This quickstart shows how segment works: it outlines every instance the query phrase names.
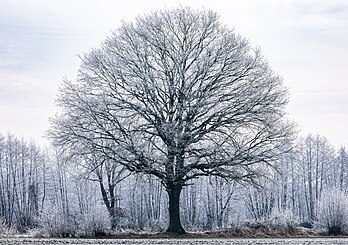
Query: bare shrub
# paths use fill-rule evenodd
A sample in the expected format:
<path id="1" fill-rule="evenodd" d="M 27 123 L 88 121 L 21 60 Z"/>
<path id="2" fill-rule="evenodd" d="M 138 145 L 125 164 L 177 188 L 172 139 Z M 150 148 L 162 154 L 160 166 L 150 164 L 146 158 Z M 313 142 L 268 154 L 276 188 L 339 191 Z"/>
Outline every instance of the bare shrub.
<path id="1" fill-rule="evenodd" d="M 293 227 L 298 223 L 298 217 L 295 216 L 291 210 L 273 210 L 271 214 L 270 213 L 269 223 L 272 228 L 276 228 Z"/>
<path id="2" fill-rule="evenodd" d="M 108 231 L 110 231 L 111 224 L 110 223 L 110 219 L 107 213 L 100 210 L 94 209 L 89 212 L 84 214 L 80 216 L 79 223 L 79 232 L 78 236 L 87 237 L 99 237 L 107 235 Z"/>
<path id="3" fill-rule="evenodd" d="M 0 236 L 8 236 L 12 235 L 16 233 L 16 230 L 13 228 L 7 225 L 6 221 L 4 219 L 0 218 Z"/>
<path id="4" fill-rule="evenodd" d="M 146 230 L 153 231 L 158 231 L 162 232 L 165 231 L 167 224 L 168 223 L 161 219 L 155 219 L 153 220 L 149 220 L 147 221 L 145 226 L 146 228 Z"/>
<path id="5" fill-rule="evenodd" d="M 348 197 L 343 191 L 337 190 L 327 190 L 323 192 L 322 197 L 318 205 L 318 220 L 322 225 L 326 227 L 329 235 L 338 235 L 343 233 L 347 229 L 348 221 L 347 222 L 348 214 Z"/>
<path id="6" fill-rule="evenodd" d="M 56 210 L 51 210 L 44 213 L 42 214 L 41 219 L 41 224 L 43 228 L 47 231 L 49 236 L 52 237 L 75 237 L 77 228 L 77 223 L 74 216 L 72 215 L 65 214 Z"/>

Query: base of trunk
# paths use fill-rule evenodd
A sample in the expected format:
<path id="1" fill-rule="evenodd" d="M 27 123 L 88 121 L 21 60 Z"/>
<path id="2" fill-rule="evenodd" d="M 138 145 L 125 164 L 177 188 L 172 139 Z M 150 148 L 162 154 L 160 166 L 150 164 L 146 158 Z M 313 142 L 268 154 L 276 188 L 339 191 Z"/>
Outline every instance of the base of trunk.
<path id="1" fill-rule="evenodd" d="M 165 233 L 169 233 L 173 234 L 182 235 L 186 234 L 186 231 L 182 228 L 184 227 L 172 227 L 174 228 L 169 227 L 166 231 Z"/>

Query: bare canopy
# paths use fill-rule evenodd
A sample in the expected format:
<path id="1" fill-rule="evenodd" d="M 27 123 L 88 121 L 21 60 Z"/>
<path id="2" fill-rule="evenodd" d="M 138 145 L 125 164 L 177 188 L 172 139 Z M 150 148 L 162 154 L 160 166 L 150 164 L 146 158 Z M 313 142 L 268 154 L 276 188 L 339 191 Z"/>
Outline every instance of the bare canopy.
<path id="1" fill-rule="evenodd" d="M 218 15 L 211 11 L 197 11 L 187 8 L 179 8 L 172 10 L 155 12 L 138 18 L 132 23 L 123 23 L 102 45 L 84 56 L 77 81 L 64 81 L 58 101 L 62 109 L 62 113 L 54 119 L 50 134 L 55 143 L 71 149 L 77 149 L 80 154 L 88 153 L 89 149 L 97 150 L 106 158 L 125 166 L 129 171 L 150 174 L 158 177 L 166 188 L 169 196 L 169 232 L 185 233 L 180 223 L 179 206 L 180 191 L 187 181 L 200 176 L 214 175 L 235 180 L 252 182 L 265 172 L 268 166 L 273 166 L 281 153 L 287 150 L 284 143 L 292 132 L 292 126 L 284 121 L 284 108 L 287 103 L 287 92 L 282 83 L 282 79 L 274 74 L 258 49 L 251 48 L 247 40 L 237 35 L 230 29 L 220 23 Z"/>

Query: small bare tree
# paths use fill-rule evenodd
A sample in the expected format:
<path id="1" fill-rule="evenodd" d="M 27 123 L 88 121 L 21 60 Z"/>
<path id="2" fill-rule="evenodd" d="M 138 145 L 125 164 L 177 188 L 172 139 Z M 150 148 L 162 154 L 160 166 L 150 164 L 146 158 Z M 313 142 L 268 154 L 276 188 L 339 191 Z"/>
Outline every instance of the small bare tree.
<path id="1" fill-rule="evenodd" d="M 273 166 L 279 155 L 287 149 L 282 142 L 292 134 L 292 126 L 283 120 L 284 108 L 287 103 L 287 91 L 283 86 L 281 78 L 274 74 L 258 49 L 252 49 L 247 41 L 220 23 L 218 15 L 210 11 L 195 11 L 188 8 L 180 8 L 172 10 L 155 12 L 138 18 L 134 23 L 125 23 L 108 38 L 99 49 L 95 49 L 83 57 L 77 82 L 64 81 L 58 101 L 63 110 L 61 114 L 54 119 L 50 134 L 56 144 L 72 148 L 83 145 L 85 149 L 91 148 L 95 149 L 106 157 L 124 166 L 130 171 L 154 175 L 160 179 L 167 191 L 169 199 L 169 223 L 168 232 L 185 233 L 180 221 L 179 202 L 180 194 L 187 181 L 202 176 L 215 176 L 254 183 L 257 178 L 265 173 L 268 166 Z"/>
<path id="2" fill-rule="evenodd" d="M 119 203 L 118 199 L 120 199 L 119 195 L 116 191 L 117 189 L 117 185 L 129 175 L 126 170 L 126 168 L 118 164 L 111 160 L 105 158 L 96 152 L 89 154 L 83 154 L 82 158 L 79 165 L 82 167 L 80 175 L 81 178 L 85 178 L 88 180 L 93 181 L 98 183 L 103 202 L 109 214 L 111 226 L 111 229 L 115 230 L 119 228 L 120 219 L 118 211 L 120 208 L 118 204 Z"/>

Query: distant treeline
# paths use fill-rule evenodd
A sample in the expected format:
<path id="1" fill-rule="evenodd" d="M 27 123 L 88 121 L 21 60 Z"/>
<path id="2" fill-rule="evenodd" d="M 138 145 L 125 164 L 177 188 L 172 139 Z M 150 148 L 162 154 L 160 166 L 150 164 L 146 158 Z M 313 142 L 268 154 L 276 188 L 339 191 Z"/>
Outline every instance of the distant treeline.
<path id="1" fill-rule="evenodd" d="M 110 230 L 161 231 L 166 229 L 168 217 L 168 199 L 160 182 L 153 177 L 139 174 L 130 174 L 118 167 L 117 163 L 109 162 L 89 166 L 84 159 L 68 156 L 62 151 L 53 147 L 49 149 L 40 149 L 34 142 L 29 143 L 12 135 L 0 135 L 0 217 L 2 226 L 21 231 L 40 228 L 51 235 L 58 236 L 102 234 Z M 345 148 L 335 150 L 324 136 L 309 135 L 298 139 L 290 152 L 284 154 L 276 170 L 270 170 L 268 177 L 259 180 L 260 188 L 214 177 L 201 178 L 190 182 L 184 189 L 181 195 L 182 225 L 188 230 L 200 231 L 239 227 L 248 222 L 272 225 L 297 225 L 304 224 L 308 227 L 318 227 L 339 226 L 344 230 L 348 218 L 345 206 L 348 180 L 348 157 Z M 110 219 L 110 203 L 113 202 L 114 218 Z"/>

